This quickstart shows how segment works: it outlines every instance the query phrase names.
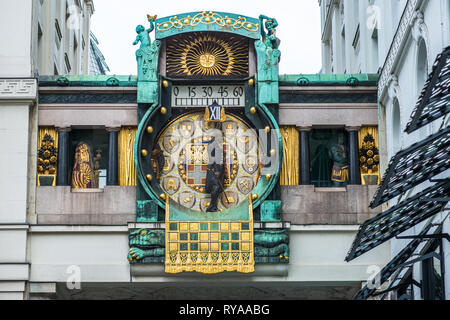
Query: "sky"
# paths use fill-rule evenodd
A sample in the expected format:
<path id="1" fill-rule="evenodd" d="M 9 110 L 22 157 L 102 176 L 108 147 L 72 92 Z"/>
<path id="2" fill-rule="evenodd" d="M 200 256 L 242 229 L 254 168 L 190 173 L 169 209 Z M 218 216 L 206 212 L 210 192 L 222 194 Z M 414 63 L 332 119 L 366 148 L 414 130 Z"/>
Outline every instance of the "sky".
<path id="1" fill-rule="evenodd" d="M 157 14 L 159 18 L 187 12 L 202 11 L 216 11 L 234 13 L 256 18 L 261 14 L 276 18 L 279 24 L 277 31 L 277 37 L 281 40 L 280 49 L 282 53 L 280 65 L 280 74 L 307 74 L 320 72 L 321 66 L 321 41 L 319 4 L 317 0 L 226 0 L 222 1 L 202 0 L 161 0 L 157 1 L 143 0 L 94 0 L 95 11 L 91 23 L 91 30 L 99 41 L 99 47 L 102 52 L 111 71 L 109 74 L 123 75 L 137 74 L 135 52 L 139 47 L 131 45 L 136 37 L 135 29 L 138 24 L 148 25 L 147 14 L 153 15 Z M 154 31 L 151 35 L 152 42 L 154 39 Z"/>

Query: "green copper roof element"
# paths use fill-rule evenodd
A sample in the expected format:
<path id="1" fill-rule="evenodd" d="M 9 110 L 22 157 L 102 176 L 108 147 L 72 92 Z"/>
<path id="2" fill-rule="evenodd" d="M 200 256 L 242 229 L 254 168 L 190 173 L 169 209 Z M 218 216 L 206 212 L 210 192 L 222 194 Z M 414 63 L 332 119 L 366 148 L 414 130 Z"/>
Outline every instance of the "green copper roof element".
<path id="1" fill-rule="evenodd" d="M 58 75 L 54 76 L 39 76 L 39 86 L 67 86 L 78 87 L 80 86 L 95 87 L 118 86 L 123 87 L 137 87 L 137 77 L 131 75 L 127 76 L 111 75 Z"/>
<path id="2" fill-rule="evenodd" d="M 354 85 L 365 86 L 375 86 L 378 84 L 379 74 L 299 74 L 297 75 L 280 75 L 279 77 L 280 85 L 294 85 L 298 86 L 319 85 L 326 86 L 343 85 L 356 86 Z"/>
<path id="3" fill-rule="evenodd" d="M 163 39 L 177 34 L 189 32 L 209 31 L 235 33 L 249 38 L 260 39 L 259 20 L 257 19 L 231 13 L 204 11 L 201 12 L 195 12 L 187 13 L 161 18 L 156 20 L 156 39 Z"/>

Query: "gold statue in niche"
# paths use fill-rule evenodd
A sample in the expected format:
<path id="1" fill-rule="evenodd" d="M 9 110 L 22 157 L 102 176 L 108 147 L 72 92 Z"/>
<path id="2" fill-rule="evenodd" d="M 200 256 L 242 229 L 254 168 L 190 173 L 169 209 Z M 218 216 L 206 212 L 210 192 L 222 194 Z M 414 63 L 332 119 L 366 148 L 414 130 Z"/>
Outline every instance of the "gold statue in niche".
<path id="1" fill-rule="evenodd" d="M 77 146 L 75 152 L 75 158 L 73 170 L 72 175 L 72 188 L 78 189 L 83 188 L 93 188 L 94 182 L 93 166 L 92 161 L 92 156 L 90 148 L 86 143 L 80 142 Z"/>

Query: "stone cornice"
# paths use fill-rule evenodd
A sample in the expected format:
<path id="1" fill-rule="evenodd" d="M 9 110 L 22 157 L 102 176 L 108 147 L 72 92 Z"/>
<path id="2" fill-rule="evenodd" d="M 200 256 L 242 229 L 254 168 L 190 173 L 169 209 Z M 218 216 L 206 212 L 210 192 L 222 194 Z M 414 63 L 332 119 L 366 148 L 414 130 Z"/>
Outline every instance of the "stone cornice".
<path id="1" fill-rule="evenodd" d="M 6 79 L 2 78 L 4 79 L 0 79 L 0 100 L 36 100 L 37 94 L 37 83 L 36 79 L 25 78 L 21 79 Z"/>

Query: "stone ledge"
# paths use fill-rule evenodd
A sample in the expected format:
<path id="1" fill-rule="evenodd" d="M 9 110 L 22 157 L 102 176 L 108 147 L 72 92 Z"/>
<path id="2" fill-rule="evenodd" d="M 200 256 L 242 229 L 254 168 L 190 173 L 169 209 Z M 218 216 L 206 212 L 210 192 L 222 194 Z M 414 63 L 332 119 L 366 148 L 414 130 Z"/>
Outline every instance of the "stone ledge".
<path id="1" fill-rule="evenodd" d="M 100 193 L 98 189 L 93 192 L 79 191 L 75 191 L 68 186 L 45 187 L 41 186 L 36 188 L 36 206 L 37 222 L 40 224 L 89 224 L 112 225 L 125 225 L 131 221 L 136 221 L 136 186 L 106 186 Z"/>
<path id="2" fill-rule="evenodd" d="M 324 190 L 318 190 L 312 186 L 281 186 L 281 192 L 283 221 L 289 221 L 293 224 L 308 225 L 325 225 L 329 224 L 338 225 L 348 225 L 361 224 L 368 219 L 373 217 L 381 212 L 381 207 L 373 210 L 368 207 L 370 202 L 379 186 L 348 185 L 345 192 L 324 192 Z"/>

